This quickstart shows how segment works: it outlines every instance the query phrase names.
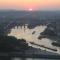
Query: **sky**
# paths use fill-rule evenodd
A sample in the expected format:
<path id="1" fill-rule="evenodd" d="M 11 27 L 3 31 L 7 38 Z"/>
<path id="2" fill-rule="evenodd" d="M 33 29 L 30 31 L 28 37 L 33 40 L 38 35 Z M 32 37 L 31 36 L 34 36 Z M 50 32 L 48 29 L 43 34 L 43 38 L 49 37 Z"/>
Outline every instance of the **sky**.
<path id="1" fill-rule="evenodd" d="M 0 9 L 8 9 L 8 10 L 10 9 L 15 10 L 13 9 L 20 10 L 26 10 L 30 9 L 37 10 L 60 10 L 60 0 L 0 0 Z"/>

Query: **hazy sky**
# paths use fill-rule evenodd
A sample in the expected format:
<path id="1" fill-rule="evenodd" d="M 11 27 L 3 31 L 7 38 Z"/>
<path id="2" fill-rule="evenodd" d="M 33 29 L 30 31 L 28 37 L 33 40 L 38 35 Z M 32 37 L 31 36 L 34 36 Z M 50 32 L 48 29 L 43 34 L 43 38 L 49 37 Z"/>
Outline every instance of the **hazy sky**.
<path id="1" fill-rule="evenodd" d="M 39 9 L 37 10 L 60 10 L 60 0 L 0 0 L 0 9 L 14 9 L 19 10 L 23 9 L 23 10 L 27 9 L 31 9 L 35 10 Z"/>

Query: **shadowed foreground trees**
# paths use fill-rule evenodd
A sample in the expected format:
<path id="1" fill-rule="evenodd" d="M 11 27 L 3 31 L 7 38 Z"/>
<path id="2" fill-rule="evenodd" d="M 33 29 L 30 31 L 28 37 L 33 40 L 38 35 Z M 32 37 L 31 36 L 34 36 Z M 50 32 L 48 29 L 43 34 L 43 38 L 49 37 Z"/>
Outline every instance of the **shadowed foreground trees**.
<path id="1" fill-rule="evenodd" d="M 23 56 L 23 54 L 25 54 L 25 52 L 29 47 L 27 43 L 26 40 L 23 39 L 18 39 L 12 36 L 7 36 L 8 33 L 10 33 L 10 31 L 5 32 L 5 29 L 3 28 L 3 26 L 0 25 L 0 53 L 8 53 L 9 54 L 9 56 L 5 56 L 2 54 L 4 56 L 0 57 L 0 60 L 11 60 L 11 57 L 9 57 L 10 55 L 9 52 L 18 52 L 18 53 L 21 52 Z M 25 58 L 21 58 L 22 60 L 25 60 Z M 1 55 L 1 54 L 0 54 Z"/>
<path id="2" fill-rule="evenodd" d="M 10 52 L 14 51 L 12 52 L 17 51 L 21 51 L 22 52 L 24 50 L 28 49 L 28 45 L 24 39 L 16 39 L 15 37 L 11 36 L 0 36 L 0 52 Z"/>

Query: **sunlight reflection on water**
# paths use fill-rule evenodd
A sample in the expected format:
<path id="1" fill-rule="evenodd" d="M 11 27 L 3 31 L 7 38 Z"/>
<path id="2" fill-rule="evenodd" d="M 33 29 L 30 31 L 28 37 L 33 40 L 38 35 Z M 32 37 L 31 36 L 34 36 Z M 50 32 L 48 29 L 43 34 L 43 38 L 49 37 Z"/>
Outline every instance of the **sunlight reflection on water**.
<path id="1" fill-rule="evenodd" d="M 33 58 L 25 58 L 27 59 L 21 58 L 23 59 L 19 58 L 13 58 L 10 60 L 60 60 L 60 59 L 45 59 Z"/>
<path id="2" fill-rule="evenodd" d="M 10 36 L 14 36 L 18 39 L 24 39 L 28 42 L 33 42 L 37 44 L 43 45 L 47 47 L 54 48 L 55 50 L 55 47 L 58 51 L 57 52 L 49 50 L 46 49 L 48 51 L 60 54 L 60 47 L 56 47 L 51 45 L 52 42 L 53 41 L 47 38 L 42 38 L 44 39 L 40 40 L 38 38 L 41 32 L 42 32 L 48 27 L 46 26 L 38 26 L 33 29 L 29 29 L 27 26 L 26 24 L 25 28 L 23 25 L 21 29 L 21 27 L 18 27 L 18 30 L 16 26 L 15 29 L 12 29 L 10 34 L 7 35 Z M 45 48 L 43 49 L 44 48 L 39 47 L 29 44 L 30 45 L 37 48 L 41 48 L 43 50 L 45 50 Z M 33 35 L 32 32 L 35 31 L 35 33 Z"/>

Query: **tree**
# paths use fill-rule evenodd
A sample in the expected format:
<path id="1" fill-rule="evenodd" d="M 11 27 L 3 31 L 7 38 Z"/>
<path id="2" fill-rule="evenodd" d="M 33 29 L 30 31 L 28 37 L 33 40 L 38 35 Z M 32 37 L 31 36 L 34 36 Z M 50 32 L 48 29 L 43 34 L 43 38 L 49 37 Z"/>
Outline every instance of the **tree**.
<path id="1" fill-rule="evenodd" d="M 5 37 L 0 38 L 0 52 L 3 51 L 1 52 L 6 52 L 17 51 L 21 51 L 22 53 L 22 50 L 26 50 L 28 47 L 28 45 L 24 39 L 19 39 L 19 40 L 12 36 L 3 36 Z"/>

